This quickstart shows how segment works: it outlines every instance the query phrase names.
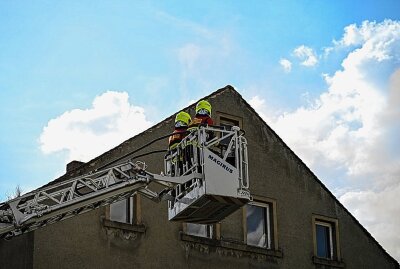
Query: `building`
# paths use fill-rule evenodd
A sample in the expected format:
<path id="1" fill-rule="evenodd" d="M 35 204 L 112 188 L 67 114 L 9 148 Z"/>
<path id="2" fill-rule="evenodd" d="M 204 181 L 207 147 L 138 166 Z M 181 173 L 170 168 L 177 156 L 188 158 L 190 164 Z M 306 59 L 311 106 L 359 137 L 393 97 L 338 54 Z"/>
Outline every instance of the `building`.
<path id="1" fill-rule="evenodd" d="M 51 225 L 8 241 L 0 241 L 0 268 L 214 268 L 399 268 L 399 263 L 389 255 L 295 154 L 231 86 L 227 86 L 206 97 L 213 106 L 213 117 L 217 125 L 237 125 L 246 131 L 246 137 L 248 141 L 250 188 L 254 201 L 221 222 L 213 225 L 199 225 L 168 222 L 166 202 L 158 204 L 139 196 Z M 65 175 L 48 184 L 52 184 L 88 172 L 132 151 L 153 140 L 171 132 L 174 117 L 172 116 L 87 163 L 72 163 Z M 151 172 L 163 171 L 162 153 L 143 157 Z M 165 139 L 149 146 L 145 151 L 164 149 L 167 143 Z M 185 110 L 194 116 L 194 104 Z"/>

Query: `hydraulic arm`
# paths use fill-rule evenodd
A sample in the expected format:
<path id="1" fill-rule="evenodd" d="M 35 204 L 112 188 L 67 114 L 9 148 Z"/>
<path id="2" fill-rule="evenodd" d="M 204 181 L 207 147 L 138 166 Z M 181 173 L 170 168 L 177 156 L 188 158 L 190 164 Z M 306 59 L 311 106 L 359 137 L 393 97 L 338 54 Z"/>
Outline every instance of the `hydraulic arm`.
<path id="1" fill-rule="evenodd" d="M 118 201 L 138 193 L 156 202 L 166 199 L 169 203 L 169 220 L 184 221 L 198 223 L 212 223 L 222 219 L 250 200 L 247 161 L 247 152 L 246 141 L 237 127 L 229 131 L 222 128 L 202 127 L 200 129 L 189 134 L 180 144 L 175 151 L 165 157 L 165 175 L 153 174 L 147 171 L 145 163 L 138 161 L 129 160 L 107 168 L 41 188 L 16 198 L 0 204 L 0 238 L 10 238 L 89 211 Z M 157 193 L 148 187 L 152 181 L 165 187 L 164 191 Z M 207 137 L 211 132 L 214 134 L 212 140 Z M 212 148 L 220 149 L 218 153 Z"/>

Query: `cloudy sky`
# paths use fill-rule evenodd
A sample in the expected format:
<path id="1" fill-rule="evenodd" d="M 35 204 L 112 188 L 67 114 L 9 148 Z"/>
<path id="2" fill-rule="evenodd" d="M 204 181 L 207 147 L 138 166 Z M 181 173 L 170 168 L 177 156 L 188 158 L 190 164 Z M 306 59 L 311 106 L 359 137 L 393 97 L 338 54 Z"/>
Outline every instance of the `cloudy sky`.
<path id="1" fill-rule="evenodd" d="M 64 173 L 66 163 L 72 160 L 87 161 L 156 123 L 196 100 L 228 84 L 233 85 L 294 151 L 393 257 L 400 260 L 400 163 L 400 1 L 368 1 L 253 1 L 249 3 L 213 1 L 200 1 L 188 4 L 184 0 L 171 3 L 142 1 L 135 4 L 130 1 L 37 1 L 0 1 L 0 201 L 5 200 L 18 184 L 25 193 Z"/>

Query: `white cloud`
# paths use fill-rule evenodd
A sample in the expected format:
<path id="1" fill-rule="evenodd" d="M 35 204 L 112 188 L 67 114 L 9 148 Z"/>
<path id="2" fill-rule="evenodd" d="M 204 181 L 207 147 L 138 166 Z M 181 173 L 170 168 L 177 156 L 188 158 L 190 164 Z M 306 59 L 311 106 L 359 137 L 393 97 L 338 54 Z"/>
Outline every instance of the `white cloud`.
<path id="1" fill-rule="evenodd" d="M 260 96 L 255 96 L 250 99 L 249 104 L 256 110 L 258 110 L 262 108 L 265 103 L 265 100 L 259 97 Z"/>
<path id="2" fill-rule="evenodd" d="M 324 74 L 328 89 L 308 105 L 300 107 L 293 111 L 283 113 L 276 117 L 266 112 L 267 107 L 258 96 L 256 105 L 270 117 L 268 122 L 291 148 L 313 169 L 319 169 L 319 176 L 332 189 L 346 189 L 345 194 L 341 193 L 340 199 L 344 204 L 360 221 L 384 247 L 393 256 L 400 260 L 400 222 L 400 203 L 393 202 L 400 196 L 400 40 L 400 22 L 387 20 L 381 23 L 365 22 L 360 26 L 352 25 L 345 28 L 343 38 L 333 45 L 355 46 L 342 61 L 342 69 L 337 71 L 332 75 Z M 308 59 L 307 55 L 313 55 L 304 45 L 296 49 L 298 55 Z M 323 176 L 334 174 L 335 169 L 341 169 L 346 172 L 339 177 Z"/>
<path id="3" fill-rule="evenodd" d="M 399 183 L 382 190 L 383 191 L 371 191 L 367 190 L 363 191 L 354 191 L 348 192 L 340 197 L 340 201 L 347 207 L 352 209 L 352 212 L 357 219 L 366 226 L 371 234 L 380 236 L 377 238 L 381 243 L 385 249 L 389 250 L 391 254 L 399 260 L 400 254 L 400 234 L 398 233 L 400 222 L 398 218 L 400 215 L 400 206 L 395 201 L 397 201 L 400 193 L 400 181 Z M 388 217 L 389 214 L 393 217 Z M 377 221 L 378 219 L 382 221 Z"/>
<path id="4" fill-rule="evenodd" d="M 43 153 L 49 154 L 61 151 L 67 151 L 68 155 L 68 161 L 74 160 L 87 161 L 118 145 L 127 139 L 151 126 L 151 124 L 146 118 L 144 109 L 130 104 L 128 99 L 129 97 L 126 92 L 121 92 L 109 91 L 96 97 L 93 102 L 91 108 L 85 109 L 75 109 L 68 111 L 57 117 L 49 121 L 46 127 L 44 127 L 39 139 L 40 143 L 40 147 Z"/>
<path id="5" fill-rule="evenodd" d="M 283 68 L 285 72 L 289 73 L 291 71 L 292 65 L 292 64 L 288 59 L 282 58 L 279 62 L 280 64 Z"/>
<path id="6" fill-rule="evenodd" d="M 313 49 L 305 46 L 303 45 L 300 46 L 293 50 L 293 52 L 295 56 L 301 60 L 301 65 L 308 67 L 310 67 L 316 65 L 318 62 L 318 60 L 316 55 Z"/>
<path id="7" fill-rule="evenodd" d="M 356 24 L 352 24 L 348 26 L 347 25 L 344 29 L 344 33 L 345 32 L 342 39 L 339 43 L 345 46 L 356 45 L 360 45 L 363 40 L 360 29 L 358 28 Z"/>
<path id="8" fill-rule="evenodd" d="M 322 49 L 324 53 L 323 52 L 323 57 L 326 58 L 327 58 L 334 49 L 333 47 L 326 47 Z"/>
<path id="9" fill-rule="evenodd" d="M 390 44 L 390 42 L 380 43 L 381 38 L 396 38 L 396 35 L 399 30 L 399 26 L 397 22 L 387 19 L 380 23 L 375 22 L 365 21 L 359 27 L 355 24 L 348 25 L 344 29 L 344 33 L 341 39 L 333 41 L 333 46 L 324 48 L 325 54 L 328 55 L 332 50 L 339 49 L 346 47 L 373 46 L 386 46 Z M 380 58 L 380 61 L 384 59 L 389 55 L 381 54 L 386 50 L 382 47 L 381 49 L 376 51 L 377 54 L 370 55 L 373 57 Z M 397 52 L 392 52 L 398 56 L 400 52 L 397 49 Z"/>

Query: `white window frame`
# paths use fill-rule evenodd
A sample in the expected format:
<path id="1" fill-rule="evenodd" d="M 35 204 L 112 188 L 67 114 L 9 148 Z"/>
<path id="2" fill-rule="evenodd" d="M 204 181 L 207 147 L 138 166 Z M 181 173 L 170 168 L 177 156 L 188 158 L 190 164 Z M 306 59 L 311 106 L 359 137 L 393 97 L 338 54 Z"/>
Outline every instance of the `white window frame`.
<path id="1" fill-rule="evenodd" d="M 329 255 L 328 259 L 333 259 L 334 257 L 334 249 L 333 232 L 333 228 L 331 223 L 319 221 L 315 221 L 315 225 L 317 226 L 318 225 L 323 226 L 328 228 L 329 236 Z M 318 240 L 316 240 L 317 248 L 318 250 Z M 317 255 L 317 257 L 322 258 L 327 258 L 325 257 L 321 257 Z M 315 235 L 317 238 L 317 233 Z M 316 230 L 316 227 L 315 228 Z"/>
<path id="2" fill-rule="evenodd" d="M 271 215 L 270 215 L 272 211 L 271 209 L 272 205 L 269 203 L 265 203 L 255 201 L 248 203 L 249 204 L 247 205 L 261 207 L 266 211 L 264 211 L 265 215 L 264 224 L 264 230 L 267 238 L 266 239 L 266 244 L 265 248 L 267 249 L 271 249 L 272 247 L 271 232 Z M 248 243 L 247 236 L 248 232 L 247 227 L 247 209 L 246 207 L 244 217 L 246 225 L 244 226 L 246 226 L 244 230 L 245 239 L 245 243 L 249 245 Z M 250 245 L 253 246 L 255 245 Z"/>

